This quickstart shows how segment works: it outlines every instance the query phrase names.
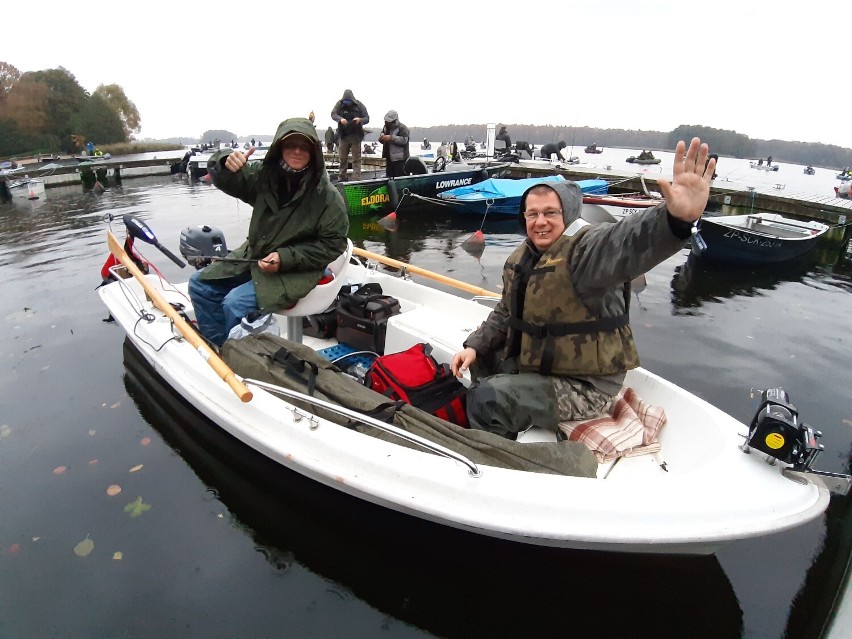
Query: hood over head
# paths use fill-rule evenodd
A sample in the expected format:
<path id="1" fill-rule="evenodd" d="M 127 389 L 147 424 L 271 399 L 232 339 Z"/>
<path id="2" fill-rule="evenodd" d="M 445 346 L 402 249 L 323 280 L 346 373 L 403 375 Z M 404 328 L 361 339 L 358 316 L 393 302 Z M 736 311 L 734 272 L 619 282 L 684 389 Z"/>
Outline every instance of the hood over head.
<path id="1" fill-rule="evenodd" d="M 354 103 L 356 101 L 353 93 L 351 89 L 346 89 L 343 94 L 341 101 L 344 102 L 348 100 L 349 101 Z"/>
<path id="2" fill-rule="evenodd" d="M 318 136 L 315 128 L 309 119 L 300 117 L 286 119 L 279 124 L 272 143 L 264 159 L 264 164 L 268 166 L 276 166 L 280 164 L 282 159 L 282 144 L 285 139 L 295 135 L 305 138 L 310 143 L 312 150 L 309 168 L 313 174 L 312 179 L 319 181 L 319 177 L 325 175 L 325 163 Z"/>
<path id="3" fill-rule="evenodd" d="M 526 234 L 526 222 L 524 216 L 526 209 L 526 201 L 528 193 L 534 188 L 543 187 L 549 188 L 556 192 L 561 202 L 564 223 L 566 228 L 572 223 L 580 217 L 582 204 L 582 193 L 580 188 L 574 181 L 566 181 L 564 182 L 543 182 L 532 186 L 526 190 L 522 196 L 519 209 L 518 220 L 521 230 Z"/>

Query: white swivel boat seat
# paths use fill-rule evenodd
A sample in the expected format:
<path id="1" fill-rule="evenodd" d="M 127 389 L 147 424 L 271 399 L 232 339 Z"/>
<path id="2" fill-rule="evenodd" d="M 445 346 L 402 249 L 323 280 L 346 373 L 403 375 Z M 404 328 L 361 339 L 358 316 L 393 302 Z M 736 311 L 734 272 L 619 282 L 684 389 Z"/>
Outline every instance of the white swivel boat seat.
<path id="1" fill-rule="evenodd" d="M 347 249 L 327 267 L 333 277 L 330 281 L 318 285 L 292 307 L 277 312 L 277 314 L 287 317 L 287 339 L 301 343 L 303 336 L 302 329 L 303 325 L 302 318 L 311 315 L 323 312 L 333 303 L 345 281 L 344 275 L 353 253 L 353 246 L 351 240 L 347 239 Z"/>

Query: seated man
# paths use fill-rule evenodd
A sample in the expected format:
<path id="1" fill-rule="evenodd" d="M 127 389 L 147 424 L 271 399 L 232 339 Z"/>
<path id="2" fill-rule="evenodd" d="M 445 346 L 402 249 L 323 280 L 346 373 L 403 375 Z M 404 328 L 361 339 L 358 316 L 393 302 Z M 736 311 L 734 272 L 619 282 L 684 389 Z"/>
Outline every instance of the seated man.
<path id="1" fill-rule="evenodd" d="M 328 264 L 346 250 L 349 225 L 347 209 L 340 193 L 330 184 L 316 130 L 307 118 L 291 118 L 280 123 L 270 149 L 263 161 L 248 165 L 247 160 L 253 152 L 228 149 L 215 153 L 208 162 L 208 170 L 214 184 L 224 192 L 240 199 L 253 207 L 247 241 L 229 254 L 229 258 L 215 262 L 190 277 L 189 292 L 201 333 L 212 345 L 221 346 L 234 326 L 252 311 L 274 312 L 291 306 L 314 288 Z"/>
<path id="2" fill-rule="evenodd" d="M 616 222 L 586 226 L 570 237 L 562 234 L 580 215 L 583 196 L 575 182 L 537 183 L 523 194 L 518 219 L 528 238 L 509 257 L 504 268 L 502 298 L 483 324 L 469 336 L 450 364 L 457 377 L 470 367 L 474 383 L 466 396 L 469 426 L 513 438 L 533 425 L 556 432 L 559 422 L 596 417 L 606 413 L 628 370 L 640 365 L 629 322 L 630 281 L 680 250 L 706 205 L 716 160 L 708 158 L 708 146 L 695 137 L 687 148 L 679 141 L 674 158 L 673 182 L 658 181 L 664 200 L 659 204 Z"/>

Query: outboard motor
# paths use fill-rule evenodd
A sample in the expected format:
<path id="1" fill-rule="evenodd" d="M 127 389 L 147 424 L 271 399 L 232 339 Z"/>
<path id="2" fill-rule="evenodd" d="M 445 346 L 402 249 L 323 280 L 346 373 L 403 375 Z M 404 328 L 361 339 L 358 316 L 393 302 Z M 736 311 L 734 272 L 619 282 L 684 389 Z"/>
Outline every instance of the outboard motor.
<path id="1" fill-rule="evenodd" d="M 765 454 L 772 465 L 778 460 L 791 466 L 783 471 L 785 475 L 794 479 L 811 481 L 839 494 L 847 494 L 852 484 L 852 476 L 815 470 L 812 466 L 817 457 L 825 448 L 816 441 L 823 435 L 820 431 L 815 431 L 807 424 L 800 421 L 797 409 L 790 403 L 788 393 L 782 388 L 772 388 L 761 391 L 761 404 L 751 422 L 747 438 L 741 448 L 748 454 L 753 448 Z"/>
<path id="2" fill-rule="evenodd" d="M 181 232 L 179 249 L 185 260 L 199 270 L 207 266 L 216 258 L 224 258 L 228 253 L 224 236 L 220 229 L 206 225 L 188 227 Z"/>

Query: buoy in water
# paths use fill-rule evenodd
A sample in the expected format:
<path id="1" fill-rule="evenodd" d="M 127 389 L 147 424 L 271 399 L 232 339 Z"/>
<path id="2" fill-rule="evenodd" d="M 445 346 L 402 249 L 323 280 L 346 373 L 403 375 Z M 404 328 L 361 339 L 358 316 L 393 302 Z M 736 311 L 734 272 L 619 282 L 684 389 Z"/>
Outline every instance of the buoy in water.
<path id="1" fill-rule="evenodd" d="M 462 243 L 461 246 L 467 253 L 477 258 L 481 257 L 485 248 L 485 239 L 482 230 L 480 229 Z"/>
<path id="2" fill-rule="evenodd" d="M 390 231 L 394 231 L 398 230 L 398 222 L 396 210 L 392 212 L 376 221 L 386 230 Z"/>

